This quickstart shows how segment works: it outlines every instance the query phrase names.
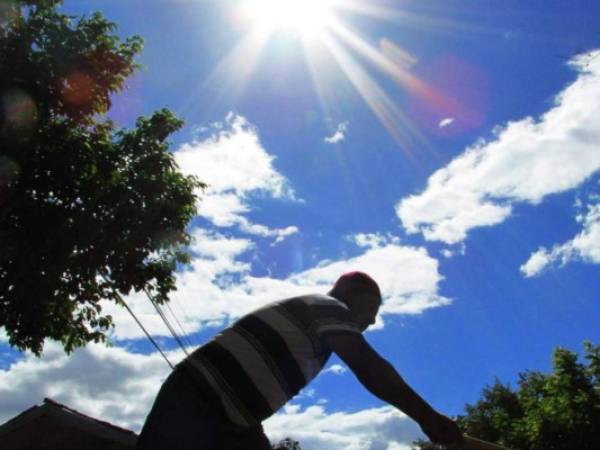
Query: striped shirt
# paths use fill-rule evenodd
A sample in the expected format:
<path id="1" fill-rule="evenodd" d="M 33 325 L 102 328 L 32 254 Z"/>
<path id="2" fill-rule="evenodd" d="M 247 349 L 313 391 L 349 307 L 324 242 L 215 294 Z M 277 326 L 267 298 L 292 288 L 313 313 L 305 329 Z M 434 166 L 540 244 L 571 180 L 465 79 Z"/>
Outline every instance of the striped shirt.
<path id="1" fill-rule="evenodd" d="M 184 362 L 217 394 L 230 421 L 245 427 L 256 425 L 273 414 L 312 380 L 321 370 L 332 353 L 323 340 L 325 336 L 333 334 L 361 334 L 361 330 L 354 320 L 347 306 L 335 298 L 324 295 L 308 295 L 285 300 L 268 305 L 245 316 L 217 335 L 212 340 L 193 352 Z"/>

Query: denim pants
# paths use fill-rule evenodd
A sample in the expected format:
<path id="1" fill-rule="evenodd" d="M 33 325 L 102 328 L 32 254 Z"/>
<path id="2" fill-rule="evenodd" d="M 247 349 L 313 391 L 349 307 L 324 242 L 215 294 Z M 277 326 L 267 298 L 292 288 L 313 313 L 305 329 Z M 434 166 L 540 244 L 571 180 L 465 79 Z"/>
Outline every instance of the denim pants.
<path id="1" fill-rule="evenodd" d="M 185 368 L 178 366 L 168 377 L 163 384 L 156 398 L 138 439 L 136 450 L 270 450 L 271 446 L 260 425 L 253 428 L 243 428 L 233 424 L 225 417 L 222 408 L 201 391 Z"/>

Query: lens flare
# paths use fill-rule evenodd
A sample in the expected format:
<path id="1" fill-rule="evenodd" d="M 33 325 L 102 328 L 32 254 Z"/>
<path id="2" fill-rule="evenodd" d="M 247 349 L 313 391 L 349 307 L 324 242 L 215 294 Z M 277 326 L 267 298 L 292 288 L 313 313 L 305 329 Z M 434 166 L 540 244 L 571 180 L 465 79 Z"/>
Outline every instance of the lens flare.
<path id="1" fill-rule="evenodd" d="M 232 16 L 248 25 L 248 29 L 199 87 L 197 92 L 210 90 L 215 102 L 230 101 L 243 94 L 248 82 L 255 73 L 261 58 L 278 58 L 284 64 L 295 57 L 292 52 L 299 47 L 268 45 L 273 41 L 289 35 L 299 37 L 307 66 L 321 107 L 326 114 L 343 116 L 357 93 L 400 147 L 413 162 L 440 155 L 430 139 L 431 135 L 446 135 L 460 133 L 470 124 L 477 124 L 482 114 L 481 101 L 475 103 L 475 108 L 462 108 L 463 90 L 457 98 L 452 86 L 422 77 L 422 70 L 427 61 L 423 61 L 402 46 L 401 33 L 392 40 L 385 36 L 378 36 L 376 40 L 350 26 L 343 16 L 362 16 L 375 20 L 396 24 L 403 28 L 427 28 L 434 32 L 450 33 L 466 27 L 462 24 L 444 19 L 442 13 L 433 15 L 410 12 L 396 6 L 384 6 L 368 0 L 240 0 Z M 399 88 L 400 95 L 394 95 L 383 87 L 389 79 Z M 426 112 L 433 126 L 425 126 L 421 118 Z M 190 95 L 189 106 L 196 102 L 198 95 Z M 271 52 L 273 48 L 286 49 L 277 53 Z M 412 107 L 413 102 L 420 108 Z"/>
<path id="2" fill-rule="evenodd" d="M 25 131 L 32 130 L 37 123 L 37 107 L 34 101 L 25 91 L 14 89 L 0 95 L 0 109 L 4 111 L 6 123 L 3 125 L 9 127 L 14 130 Z"/>

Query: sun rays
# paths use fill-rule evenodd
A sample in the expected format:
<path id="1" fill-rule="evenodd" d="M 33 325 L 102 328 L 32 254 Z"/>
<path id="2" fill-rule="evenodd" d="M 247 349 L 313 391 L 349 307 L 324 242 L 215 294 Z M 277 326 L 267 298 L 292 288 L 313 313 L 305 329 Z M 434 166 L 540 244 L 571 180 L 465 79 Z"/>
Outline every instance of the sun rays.
<path id="1" fill-rule="evenodd" d="M 220 62 L 205 83 L 213 85 L 218 81 L 219 89 L 231 95 L 241 94 L 262 58 L 273 57 L 265 49 L 268 43 L 285 35 L 301 42 L 307 63 L 321 106 L 327 112 L 339 96 L 338 86 L 330 72 L 335 66 L 336 77 L 344 77 L 403 150 L 413 159 L 416 149 L 431 149 L 427 138 L 418 126 L 413 123 L 405 105 L 398 99 L 415 98 L 420 102 L 446 112 L 453 109 L 454 101 L 413 74 L 412 69 L 419 60 L 400 44 L 384 36 L 374 42 L 349 27 L 343 20 L 344 14 L 367 17 L 371 20 L 377 20 L 397 23 L 401 28 L 406 20 L 408 26 L 414 27 L 418 18 L 416 14 L 378 6 L 364 0 L 239 0 L 236 15 L 246 24 L 248 31 Z M 434 23 L 441 28 L 441 20 L 424 17 L 423 24 Z M 397 92 L 389 93 L 389 83 L 385 80 L 391 80 L 398 88 Z M 451 116 L 450 111 L 435 122 Z M 448 28 L 455 28 L 455 24 L 449 23 Z"/>

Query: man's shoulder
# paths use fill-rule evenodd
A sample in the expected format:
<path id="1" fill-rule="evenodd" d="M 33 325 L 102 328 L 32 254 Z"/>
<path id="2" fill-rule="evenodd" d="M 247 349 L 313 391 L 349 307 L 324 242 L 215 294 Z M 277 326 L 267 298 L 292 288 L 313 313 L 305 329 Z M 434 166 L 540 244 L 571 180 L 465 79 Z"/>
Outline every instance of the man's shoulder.
<path id="1" fill-rule="evenodd" d="M 305 322 L 324 324 L 329 321 L 340 322 L 353 322 L 353 316 L 348 306 L 340 300 L 325 294 L 309 294 L 295 297 L 281 301 L 279 305 L 284 311 L 295 316 Z"/>
<path id="2" fill-rule="evenodd" d="M 322 306 L 339 307 L 345 309 L 349 309 L 344 303 L 337 299 L 328 295 L 324 294 L 308 294 L 306 295 L 298 296 L 286 299 L 275 303 L 278 304 L 283 304 L 281 305 L 296 303 L 301 303 L 305 304 L 309 306 Z"/>
<path id="3" fill-rule="evenodd" d="M 292 297 L 270 303 L 250 313 L 245 317 L 254 317 L 263 321 L 279 326 L 283 324 L 286 325 L 290 322 L 300 324 L 302 329 L 308 329 L 318 324 L 328 321 L 352 321 L 351 313 L 348 307 L 342 302 L 333 297 L 323 294 L 307 294 Z"/>

